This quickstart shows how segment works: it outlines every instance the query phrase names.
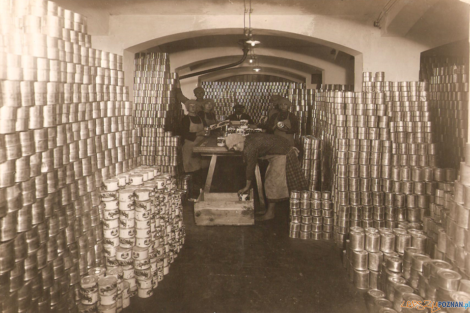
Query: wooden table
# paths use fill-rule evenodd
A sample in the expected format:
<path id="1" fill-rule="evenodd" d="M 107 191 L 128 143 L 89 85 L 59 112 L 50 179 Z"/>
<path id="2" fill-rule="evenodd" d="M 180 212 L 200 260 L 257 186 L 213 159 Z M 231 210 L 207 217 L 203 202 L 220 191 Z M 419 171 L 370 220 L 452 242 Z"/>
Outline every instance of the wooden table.
<path id="1" fill-rule="evenodd" d="M 193 153 L 199 153 L 203 156 L 211 156 L 211 160 L 207 177 L 204 190 L 204 193 L 210 193 L 210 190 L 217 160 L 218 157 L 231 156 L 237 156 L 242 157 L 242 152 L 230 151 L 224 146 L 223 147 L 217 146 L 217 136 L 210 136 L 206 138 L 193 148 Z M 261 210 L 265 209 L 264 193 L 259 166 L 258 163 L 255 168 L 255 175 L 259 198 Z"/>

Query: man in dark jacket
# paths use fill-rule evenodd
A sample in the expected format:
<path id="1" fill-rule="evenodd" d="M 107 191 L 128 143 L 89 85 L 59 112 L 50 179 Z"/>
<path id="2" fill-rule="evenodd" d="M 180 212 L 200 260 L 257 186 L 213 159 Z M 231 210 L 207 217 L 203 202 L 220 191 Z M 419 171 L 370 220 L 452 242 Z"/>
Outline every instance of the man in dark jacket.
<path id="1" fill-rule="evenodd" d="M 248 124 L 254 124 L 251 118 L 248 114 L 244 113 L 245 107 L 245 106 L 238 104 L 234 106 L 235 113 L 231 114 L 227 119 L 231 121 L 237 121 L 244 120 L 248 120 Z"/>

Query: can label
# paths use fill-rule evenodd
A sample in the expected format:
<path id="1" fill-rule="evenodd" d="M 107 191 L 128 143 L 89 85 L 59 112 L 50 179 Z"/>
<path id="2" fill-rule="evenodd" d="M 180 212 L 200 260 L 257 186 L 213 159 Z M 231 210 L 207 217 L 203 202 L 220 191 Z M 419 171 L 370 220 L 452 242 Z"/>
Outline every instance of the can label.
<path id="1" fill-rule="evenodd" d="M 153 295 L 153 291 L 152 288 L 145 289 L 139 288 L 138 291 L 138 297 L 141 298 L 147 298 L 152 296 Z"/>
<path id="2" fill-rule="evenodd" d="M 101 305 L 111 305 L 116 303 L 117 296 L 117 292 L 115 289 L 114 294 L 107 295 L 103 294 L 100 295 L 100 301 Z"/>
<path id="3" fill-rule="evenodd" d="M 89 305 L 97 303 L 99 298 L 98 293 L 98 289 L 96 285 L 95 287 L 89 288 L 80 288 L 79 292 L 80 290 L 81 302 L 84 304 Z"/>
<path id="4" fill-rule="evenodd" d="M 136 246 L 141 247 L 149 247 L 151 243 L 151 239 L 149 238 L 136 238 L 135 243 L 136 241 Z"/>
<path id="5" fill-rule="evenodd" d="M 118 236 L 120 230 L 118 226 L 117 228 L 107 229 L 103 229 L 103 234 L 105 239 L 108 238 L 114 238 Z"/>
<path id="6" fill-rule="evenodd" d="M 149 268 L 143 269 L 135 269 L 135 276 L 137 279 L 138 280 L 147 280 L 152 278 L 152 272 L 150 266 Z"/>
<path id="7" fill-rule="evenodd" d="M 130 248 L 135 245 L 135 239 L 134 237 L 124 238 L 120 237 L 119 239 L 120 245 L 121 247 L 126 248 Z"/>

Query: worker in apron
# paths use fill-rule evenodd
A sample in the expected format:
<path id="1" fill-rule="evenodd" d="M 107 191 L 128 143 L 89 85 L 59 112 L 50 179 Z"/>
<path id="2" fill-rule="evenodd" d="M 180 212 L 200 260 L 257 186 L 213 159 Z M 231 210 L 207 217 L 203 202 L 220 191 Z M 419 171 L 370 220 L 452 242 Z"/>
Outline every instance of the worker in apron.
<path id="1" fill-rule="evenodd" d="M 269 102 L 268 111 L 267 109 L 266 115 L 261 117 L 260 122 L 258 125 L 258 127 L 265 129 L 268 121 L 271 116 L 277 113 L 279 113 L 278 105 L 278 101 L 282 98 L 280 95 L 271 95 Z"/>
<path id="2" fill-rule="evenodd" d="M 197 102 L 194 100 L 189 100 L 185 103 L 188 110 L 188 115 L 185 115 L 182 120 L 182 138 L 184 139 L 184 143 L 182 149 L 184 171 L 192 176 L 193 180 L 194 188 L 192 188 L 194 192 L 191 196 L 197 198 L 199 189 L 203 186 L 203 175 L 201 171 L 202 166 L 201 155 L 193 153 L 193 147 L 200 143 L 204 137 L 204 129 L 205 125 L 203 120 L 197 115 Z"/>
<path id="3" fill-rule="evenodd" d="M 261 133 L 255 133 L 245 137 L 238 134 L 232 134 L 226 137 L 226 145 L 229 150 L 242 151 L 245 164 L 246 164 L 246 186 L 237 192 L 240 194 L 246 194 L 250 189 L 254 178 L 255 180 L 255 168 L 259 158 L 264 158 L 268 160 L 269 164 L 266 172 L 264 186 L 266 195 L 268 202 L 268 208 L 264 215 L 256 217 L 257 222 L 271 219 L 275 217 L 275 204 L 289 199 L 291 190 L 306 190 L 308 185 L 298 160 L 298 150 L 291 143 L 288 139 L 271 134 Z"/>
<path id="4" fill-rule="evenodd" d="M 268 131 L 272 131 L 275 135 L 283 137 L 287 139 L 294 145 L 295 143 L 295 135 L 299 130 L 299 123 L 297 117 L 293 113 L 289 112 L 290 108 L 292 104 L 289 100 L 285 98 L 278 99 L 279 112 L 272 115 L 268 121 L 266 127 Z"/>
<path id="5" fill-rule="evenodd" d="M 198 113 L 198 114 L 204 121 L 206 126 L 210 126 L 218 123 L 214 110 L 215 102 L 211 99 L 206 99 L 209 100 L 204 103 L 203 110 Z"/>

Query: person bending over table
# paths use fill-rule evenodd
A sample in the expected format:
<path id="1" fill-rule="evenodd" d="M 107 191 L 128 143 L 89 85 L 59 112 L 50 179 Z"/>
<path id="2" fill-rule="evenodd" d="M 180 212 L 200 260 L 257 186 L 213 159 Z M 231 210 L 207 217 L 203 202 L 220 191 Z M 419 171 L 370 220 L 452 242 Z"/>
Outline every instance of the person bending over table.
<path id="1" fill-rule="evenodd" d="M 203 111 L 200 111 L 198 114 L 205 123 L 207 127 L 218 123 L 216 116 L 214 112 L 214 108 L 215 104 L 213 100 L 211 99 L 207 99 L 209 100 L 204 103 Z"/>
<path id="2" fill-rule="evenodd" d="M 197 104 L 195 100 L 188 100 L 186 103 L 188 111 L 188 115 L 185 115 L 182 120 L 182 138 L 184 139 L 184 143 L 182 149 L 184 171 L 188 174 L 192 174 L 194 185 L 193 192 L 192 197 L 197 198 L 199 189 L 203 186 L 203 182 L 204 180 L 202 170 L 201 171 L 202 165 L 201 155 L 193 153 L 193 147 L 202 141 L 204 137 L 204 132 L 205 122 L 197 114 L 196 110 Z"/>
<path id="3" fill-rule="evenodd" d="M 285 98 L 281 98 L 278 102 L 279 106 L 279 113 L 276 113 L 271 116 L 268 121 L 266 127 L 268 131 L 273 131 L 275 135 L 283 137 L 287 139 L 294 145 L 294 136 L 299 130 L 299 122 L 297 118 L 293 113 L 289 112 L 289 110 L 292 104 L 289 100 Z M 282 122 L 283 126 L 284 127 L 280 127 L 279 122 Z"/>
<path id="4" fill-rule="evenodd" d="M 251 118 L 248 114 L 244 113 L 245 107 L 245 106 L 238 104 L 234 106 L 234 113 L 228 116 L 227 120 L 233 121 L 248 120 L 248 124 L 253 124 L 253 122 Z"/>
<path id="5" fill-rule="evenodd" d="M 229 150 L 242 151 L 245 164 L 246 164 L 246 186 L 237 192 L 241 194 L 247 193 L 251 187 L 252 181 L 255 177 L 255 169 L 258 159 L 262 157 L 269 161 L 269 165 L 265 175 L 265 191 L 268 202 L 268 207 L 265 214 L 255 218 L 259 221 L 268 220 L 275 217 L 275 203 L 289 199 L 291 190 L 306 190 L 308 185 L 297 157 L 299 151 L 285 138 L 270 134 L 260 133 L 256 133 L 245 137 L 238 134 L 231 134 L 226 139 L 226 145 Z"/>

